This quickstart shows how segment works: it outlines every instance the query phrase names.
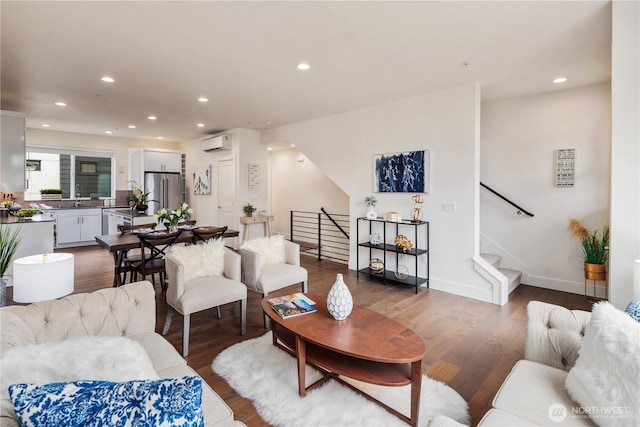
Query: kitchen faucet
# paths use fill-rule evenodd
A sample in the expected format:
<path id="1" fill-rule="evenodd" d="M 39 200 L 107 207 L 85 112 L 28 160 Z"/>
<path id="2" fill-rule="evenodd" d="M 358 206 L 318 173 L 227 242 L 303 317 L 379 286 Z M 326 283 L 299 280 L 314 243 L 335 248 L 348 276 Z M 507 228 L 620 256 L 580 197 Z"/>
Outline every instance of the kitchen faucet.
<path id="1" fill-rule="evenodd" d="M 78 208 L 81 204 L 80 200 L 79 199 L 81 195 L 81 189 L 80 184 L 76 184 L 75 187 L 75 191 L 76 199 L 74 202 L 74 207 Z"/>

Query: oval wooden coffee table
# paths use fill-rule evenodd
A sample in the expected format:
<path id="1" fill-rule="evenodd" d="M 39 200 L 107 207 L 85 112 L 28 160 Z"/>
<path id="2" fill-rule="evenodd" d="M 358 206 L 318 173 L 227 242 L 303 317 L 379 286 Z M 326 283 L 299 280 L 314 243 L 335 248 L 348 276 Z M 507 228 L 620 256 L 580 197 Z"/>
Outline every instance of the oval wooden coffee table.
<path id="1" fill-rule="evenodd" d="M 265 297 L 262 301 L 262 308 L 269 318 L 273 335 L 273 343 L 293 355 L 297 360 L 299 396 L 305 396 L 307 391 L 314 389 L 332 378 L 352 389 L 413 426 L 417 425 L 420 400 L 422 373 L 422 360 L 426 351 L 423 341 L 411 330 L 401 324 L 370 309 L 353 305 L 353 310 L 349 317 L 342 321 L 336 321 L 329 315 L 326 305 L 326 297 L 313 294 L 305 294 L 315 302 L 316 312 L 283 319 L 271 307 Z M 368 383 L 386 386 L 402 386 L 411 384 L 411 411 L 410 418 L 340 379 L 340 375 Z M 305 367 L 307 363 L 319 369 L 323 374 L 323 378 L 305 388 Z"/>

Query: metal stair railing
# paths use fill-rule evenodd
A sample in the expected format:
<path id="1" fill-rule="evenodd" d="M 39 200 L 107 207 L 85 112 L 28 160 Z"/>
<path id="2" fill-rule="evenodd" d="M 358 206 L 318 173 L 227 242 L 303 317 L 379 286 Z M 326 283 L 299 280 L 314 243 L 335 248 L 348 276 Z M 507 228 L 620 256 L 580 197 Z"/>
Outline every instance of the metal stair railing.
<path id="1" fill-rule="evenodd" d="M 349 236 L 350 226 L 350 216 L 343 214 L 330 214 L 322 207 L 320 212 L 298 211 L 290 211 L 290 240 L 300 245 L 301 253 L 314 255 L 319 260 L 329 260 L 347 264 L 350 256 L 350 240 Z"/>
<path id="2" fill-rule="evenodd" d="M 480 186 L 486 189 L 501 199 L 514 207 L 518 209 L 516 213 L 521 216 L 522 212 L 530 217 L 534 217 L 534 214 L 526 210 L 513 202 L 504 196 L 488 186 L 481 182 L 480 181 Z"/>

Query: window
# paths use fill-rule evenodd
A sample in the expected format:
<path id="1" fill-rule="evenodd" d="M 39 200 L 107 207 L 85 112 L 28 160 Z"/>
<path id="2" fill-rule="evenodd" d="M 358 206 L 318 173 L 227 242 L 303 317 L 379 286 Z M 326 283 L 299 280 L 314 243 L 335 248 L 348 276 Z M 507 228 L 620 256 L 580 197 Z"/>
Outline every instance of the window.
<path id="1" fill-rule="evenodd" d="M 62 188 L 62 199 L 87 198 L 96 195 L 101 198 L 109 198 L 114 197 L 115 179 L 114 169 L 115 161 L 115 152 L 108 152 L 36 146 L 27 146 L 26 159 L 27 188 L 25 192 L 25 200 L 41 200 L 40 190 L 46 188 Z"/>

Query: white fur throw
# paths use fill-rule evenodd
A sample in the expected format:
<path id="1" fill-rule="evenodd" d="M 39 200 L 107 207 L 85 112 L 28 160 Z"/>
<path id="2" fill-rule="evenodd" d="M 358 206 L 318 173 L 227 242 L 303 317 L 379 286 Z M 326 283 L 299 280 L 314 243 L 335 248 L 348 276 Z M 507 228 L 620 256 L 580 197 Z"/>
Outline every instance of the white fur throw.
<path id="1" fill-rule="evenodd" d="M 82 380 L 102 380 L 120 382 L 138 379 L 142 380 L 159 378 L 144 348 L 138 342 L 122 337 L 85 336 L 61 341 L 15 347 L 4 351 L 0 360 L 1 384 L 0 395 L 3 401 L 1 405 L 11 405 L 8 392 L 9 384 L 27 383 L 40 385 L 44 384 Z"/>
<path id="2" fill-rule="evenodd" d="M 251 250 L 259 255 L 260 263 L 261 267 L 274 264 L 279 264 L 284 263 L 286 259 L 285 255 L 284 236 L 280 235 L 276 235 L 274 236 L 254 239 L 245 242 L 239 247 L 242 249 Z"/>
<path id="3" fill-rule="evenodd" d="M 591 319 L 586 328 L 584 339 L 575 365 L 568 373 L 565 384 L 571 398 L 580 404 L 582 413 L 589 413 L 592 420 L 600 426 L 622 426 L 637 425 L 640 415 L 640 323 L 636 322 L 628 315 L 606 302 L 601 302 L 593 306 Z"/>
<path id="4" fill-rule="evenodd" d="M 224 268 L 224 239 L 216 239 L 214 240 L 209 240 L 201 244 L 184 246 L 174 246 L 171 253 L 184 267 L 184 281 L 188 281 L 199 277 L 212 276 L 219 276 L 223 274 Z"/>

